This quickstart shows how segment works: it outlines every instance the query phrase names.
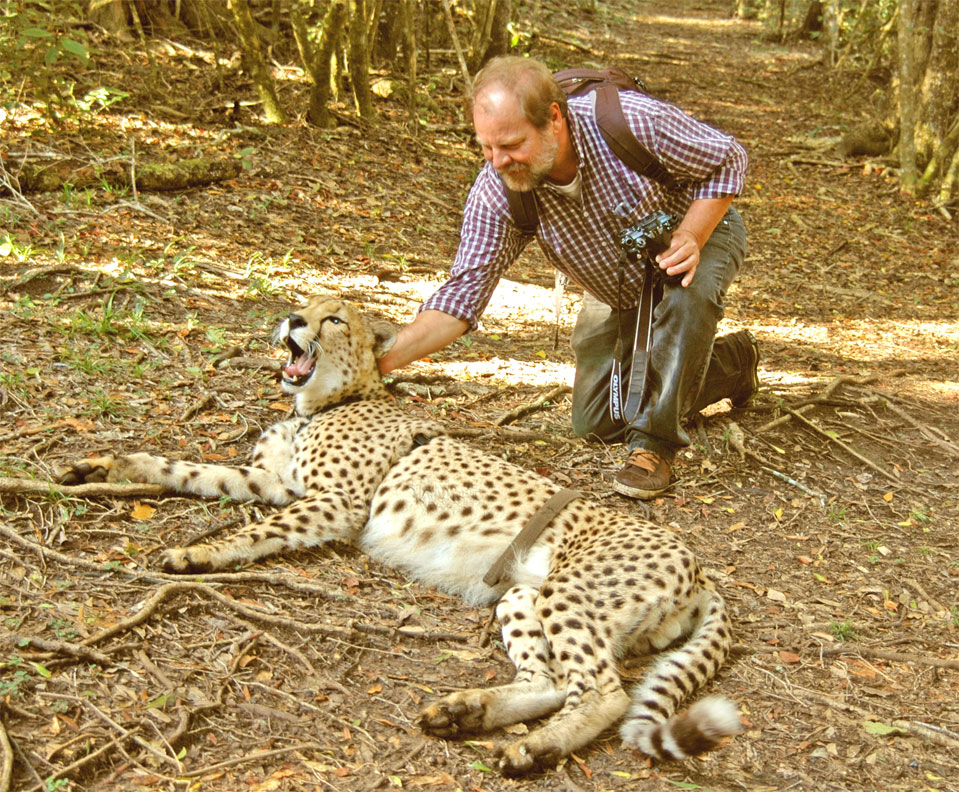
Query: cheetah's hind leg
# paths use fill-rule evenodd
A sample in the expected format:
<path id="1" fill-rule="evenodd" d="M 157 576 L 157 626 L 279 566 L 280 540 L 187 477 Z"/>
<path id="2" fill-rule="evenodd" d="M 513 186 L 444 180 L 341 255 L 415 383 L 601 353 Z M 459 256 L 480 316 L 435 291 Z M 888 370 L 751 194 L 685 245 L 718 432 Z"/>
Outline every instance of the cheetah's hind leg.
<path id="1" fill-rule="evenodd" d="M 557 682 L 551 662 L 549 646 L 535 612 L 536 589 L 528 586 L 516 586 L 508 591 L 497 605 L 496 615 L 502 626 L 503 639 L 509 656 L 518 671 L 509 685 L 460 691 L 449 695 L 427 707 L 419 716 L 418 723 L 425 731 L 441 737 L 489 731 L 505 726 L 541 717 L 559 708 L 565 698 L 565 690 Z"/>
<path id="2" fill-rule="evenodd" d="M 536 612 L 557 667 L 553 675 L 561 680 L 565 694 L 562 708 L 529 734 L 504 746 L 498 768 L 507 776 L 523 775 L 539 768 L 553 766 L 565 756 L 591 742 L 604 731 L 620 720 L 629 705 L 629 697 L 624 690 L 615 663 L 616 642 L 612 622 L 596 623 L 590 602 L 574 602 L 565 589 L 552 587 L 548 582 L 540 590 L 536 605 Z"/>

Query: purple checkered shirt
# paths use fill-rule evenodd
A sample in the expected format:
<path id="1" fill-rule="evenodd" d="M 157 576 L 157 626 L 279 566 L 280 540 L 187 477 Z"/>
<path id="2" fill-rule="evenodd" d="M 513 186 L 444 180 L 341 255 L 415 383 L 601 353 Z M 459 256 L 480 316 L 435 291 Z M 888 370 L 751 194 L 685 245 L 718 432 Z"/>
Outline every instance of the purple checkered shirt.
<path id="1" fill-rule="evenodd" d="M 623 231 L 657 208 L 682 217 L 693 200 L 741 194 L 747 167 L 746 151 L 730 136 L 692 118 L 675 106 L 637 92 L 620 92 L 624 113 L 634 134 L 679 183 L 673 191 L 633 171 L 608 149 L 594 117 L 595 93 L 569 99 L 569 126 L 582 180 L 581 202 L 568 198 L 546 185 L 536 188 L 539 222 L 536 236 L 550 263 L 600 300 L 615 307 L 619 302 L 620 239 Z M 439 310 L 468 322 L 474 329 L 500 278 L 533 238 L 520 232 L 513 223 L 501 179 L 488 162 L 475 180 L 466 203 L 457 254 L 447 282 L 428 299 L 421 309 Z M 626 264 L 620 308 L 637 304 L 642 282 L 643 263 Z"/>

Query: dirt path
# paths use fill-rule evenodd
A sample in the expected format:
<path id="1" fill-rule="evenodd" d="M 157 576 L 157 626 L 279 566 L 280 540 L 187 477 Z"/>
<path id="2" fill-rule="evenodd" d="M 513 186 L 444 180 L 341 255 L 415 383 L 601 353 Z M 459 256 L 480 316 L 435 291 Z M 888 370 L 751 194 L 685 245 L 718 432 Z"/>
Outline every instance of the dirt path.
<path id="1" fill-rule="evenodd" d="M 173 582 L 150 572 L 161 548 L 215 528 L 227 530 L 256 517 L 257 508 L 176 498 L 69 498 L 34 493 L 0 495 L 0 716 L 16 756 L 13 789 L 182 789 L 184 776 L 203 789 L 621 789 L 959 790 L 959 388 L 955 361 L 959 347 L 958 266 L 955 224 L 899 196 L 894 179 L 814 145 L 857 119 L 869 97 L 838 98 L 850 85 L 822 70 L 813 46 L 770 44 L 759 26 L 727 20 L 723 1 L 635 3 L 615 0 L 589 15 L 572 3 L 541 3 L 541 28 L 644 76 L 651 90 L 737 136 L 751 152 L 750 184 L 739 203 L 750 233 L 748 264 L 729 296 L 725 329 L 748 327 L 761 339 L 763 394 L 748 411 L 717 404 L 691 426 L 696 443 L 681 456 L 678 485 L 651 506 L 651 517 L 676 529 L 712 572 L 732 608 L 738 646 L 712 687 L 740 704 L 747 730 L 720 751 L 681 765 L 650 766 L 611 733 L 556 771 L 528 781 L 505 781 L 492 771 L 494 738 L 446 743 L 423 737 L 411 723 L 422 703 L 449 689 L 508 681 L 511 667 L 497 645 L 480 642 L 486 614 L 413 584 L 346 547 L 327 548 L 202 582 Z M 161 98 L 131 97 L 143 116 L 131 125 L 140 157 L 217 149 L 248 157 L 252 168 L 234 183 L 178 196 L 90 193 L 29 196 L 34 212 L 3 204 L 14 249 L 0 260 L 0 474 L 45 479 L 71 459 L 112 450 L 149 450 L 211 460 L 243 461 L 257 433 L 289 410 L 268 370 L 214 365 L 221 356 L 269 357 L 268 334 L 279 314 L 308 294 L 333 292 L 403 322 L 440 281 L 455 248 L 459 208 L 479 160 L 464 130 L 408 136 L 400 125 L 320 133 L 298 125 L 273 131 L 217 114 L 195 70 L 171 61 Z M 642 508 L 609 495 L 603 480 L 620 462 L 621 450 L 584 446 L 569 435 L 569 403 L 549 404 L 496 431 L 495 419 L 572 380 L 568 337 L 580 295 L 565 295 L 556 346 L 551 274 L 535 254 L 517 265 L 495 295 L 482 332 L 408 371 L 394 384 L 399 398 L 453 427 L 477 430 L 476 443 L 629 510 Z M 103 117 L 80 134 L 54 134 L 38 121 L 18 120 L 0 133 L 2 147 L 123 155 L 130 141 Z M 573 47 L 545 41 L 534 53 L 569 65 L 584 56 Z M 433 120 L 446 131 L 457 124 L 457 109 L 438 87 Z M 117 55 L 110 65 L 138 86 L 149 66 Z M 175 124 L 164 112 L 195 105 L 205 117 L 196 125 Z M 625 670 L 631 681 L 643 675 L 639 660 Z"/>

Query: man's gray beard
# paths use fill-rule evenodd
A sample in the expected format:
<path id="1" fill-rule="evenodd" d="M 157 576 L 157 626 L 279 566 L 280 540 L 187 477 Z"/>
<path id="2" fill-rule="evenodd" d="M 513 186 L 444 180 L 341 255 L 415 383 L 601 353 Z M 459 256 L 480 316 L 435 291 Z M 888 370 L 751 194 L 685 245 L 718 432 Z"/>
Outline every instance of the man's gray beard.
<path id="1" fill-rule="evenodd" d="M 544 141 L 544 148 L 540 155 L 533 161 L 527 164 L 514 164 L 509 166 L 501 172 L 502 179 L 509 189 L 520 192 L 530 191 L 542 185 L 556 164 L 556 156 L 558 149 L 558 140 L 554 137 Z"/>

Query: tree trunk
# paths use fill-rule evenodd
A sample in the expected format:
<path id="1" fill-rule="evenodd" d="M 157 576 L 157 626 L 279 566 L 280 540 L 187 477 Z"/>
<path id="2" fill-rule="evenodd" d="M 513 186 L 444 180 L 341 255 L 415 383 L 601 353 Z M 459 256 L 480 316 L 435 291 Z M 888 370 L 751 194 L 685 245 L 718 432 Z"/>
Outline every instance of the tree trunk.
<path id="1" fill-rule="evenodd" d="M 372 103 L 372 96 L 370 88 L 370 57 L 367 34 L 368 28 L 367 3 L 363 0 L 349 0 L 349 72 L 356 108 L 361 118 L 365 120 L 375 120 L 376 113 Z"/>
<path id="2" fill-rule="evenodd" d="M 825 0 L 820 7 L 820 26 L 825 53 L 824 58 L 827 65 L 833 66 L 837 64 L 839 57 L 840 36 L 839 32 L 840 0 Z"/>
<path id="3" fill-rule="evenodd" d="M 959 45 L 959 0 L 941 0 L 938 4 L 938 17 L 930 22 L 926 65 L 919 90 L 920 100 L 924 110 L 916 129 L 916 151 L 920 162 L 927 162 L 932 159 L 940 143 L 946 139 L 950 128 L 950 120 L 955 121 L 959 115 Z"/>
<path id="4" fill-rule="evenodd" d="M 416 29 L 415 0 L 402 0 L 403 47 L 407 78 L 407 102 L 411 133 L 415 136 L 419 130 L 416 87 L 417 73 L 417 52 Z"/>
<path id="5" fill-rule="evenodd" d="M 511 0 L 477 0 L 475 6 L 474 21 L 475 25 L 470 44 L 467 62 L 469 70 L 474 73 L 493 57 L 507 53 L 509 49 L 509 34 L 508 27 L 511 15 Z"/>
<path id="6" fill-rule="evenodd" d="M 127 18 L 127 11 L 124 5 L 124 0 L 91 0 L 87 12 L 88 19 L 101 27 L 111 34 L 124 41 L 132 41 L 134 37 L 130 30 Z"/>
<path id="7" fill-rule="evenodd" d="M 304 67 L 310 77 L 311 85 L 309 105 L 307 116 L 309 122 L 321 127 L 329 127 L 335 123 L 329 108 L 331 96 L 331 64 L 333 53 L 342 33 L 346 12 L 344 0 L 332 0 L 322 21 L 319 39 L 315 48 L 309 40 L 306 21 L 302 14 L 300 7 L 294 4 L 291 8 L 291 20 L 295 38 Z"/>
<path id="8" fill-rule="evenodd" d="M 244 60 L 262 103 L 265 116 L 269 123 L 286 123 L 288 119 L 275 92 L 272 77 L 265 61 L 256 32 L 256 27 L 247 0 L 227 0 L 237 26 L 242 46 Z"/>
<path id="9" fill-rule="evenodd" d="M 468 94 L 472 80 L 466 59 L 461 47 L 455 26 L 450 3 L 450 0 L 442 0 L 443 9 L 450 38 L 460 66 L 464 86 L 464 92 Z"/>
<path id="10" fill-rule="evenodd" d="M 918 178 L 915 144 L 916 110 L 914 42 L 914 24 L 917 8 L 917 0 L 901 0 L 898 35 L 899 81 L 899 113 L 900 123 L 899 158 L 901 171 L 900 186 L 908 194 L 915 194 Z"/>
<path id="11" fill-rule="evenodd" d="M 956 187 L 954 169 L 959 150 L 959 54 L 956 47 L 959 34 L 959 0 L 902 0 L 899 30 L 899 99 L 901 186 L 909 194 L 926 190 L 938 183 L 941 201 L 946 202 L 954 195 Z"/>
<path id="12" fill-rule="evenodd" d="M 826 6 L 846 8 L 847 17 L 841 20 L 838 29 L 848 41 L 838 64 L 857 62 L 867 64 L 849 94 L 860 90 L 873 75 L 885 73 L 891 76 L 882 98 L 885 109 L 879 117 L 860 125 L 844 139 L 841 150 L 844 155 L 874 154 L 885 147 L 885 139 L 895 146 L 900 165 L 900 186 L 908 195 L 936 189 L 943 204 L 955 198 L 959 183 L 959 77 L 959 0 L 902 0 L 894 7 L 881 7 L 867 0 L 860 0 L 857 11 L 853 5 L 842 6 L 834 0 L 826 0 Z M 861 131 L 888 130 L 889 134 L 870 135 L 865 139 Z M 894 38 L 896 47 L 888 46 Z"/>

